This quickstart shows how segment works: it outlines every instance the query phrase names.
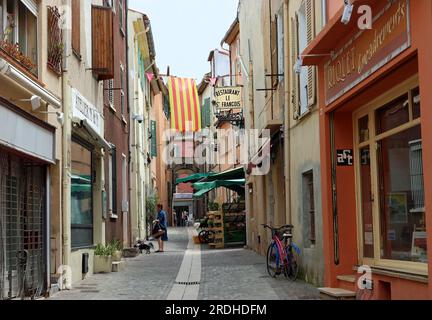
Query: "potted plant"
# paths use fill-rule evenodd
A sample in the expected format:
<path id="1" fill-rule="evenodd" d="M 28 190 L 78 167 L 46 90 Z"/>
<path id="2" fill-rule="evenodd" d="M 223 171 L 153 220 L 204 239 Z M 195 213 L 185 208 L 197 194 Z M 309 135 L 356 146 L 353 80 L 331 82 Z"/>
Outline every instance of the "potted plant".
<path id="1" fill-rule="evenodd" d="M 113 250 L 110 245 L 106 246 L 102 244 L 98 244 L 94 252 L 94 273 L 110 273 L 112 270 L 112 256 Z"/>
<path id="2" fill-rule="evenodd" d="M 121 261 L 122 257 L 123 246 L 119 240 L 113 240 L 110 244 L 112 251 L 113 262 L 117 262 Z"/>

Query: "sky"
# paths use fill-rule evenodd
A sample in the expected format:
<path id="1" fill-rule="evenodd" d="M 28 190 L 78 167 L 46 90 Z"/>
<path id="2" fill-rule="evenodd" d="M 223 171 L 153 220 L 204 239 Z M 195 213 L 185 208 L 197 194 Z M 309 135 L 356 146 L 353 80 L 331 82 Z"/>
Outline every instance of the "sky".
<path id="1" fill-rule="evenodd" d="M 193 78 L 199 83 L 204 75 L 210 71 L 210 66 L 207 60 L 210 51 L 220 47 L 220 43 L 237 15 L 238 0 L 130 0 L 129 5 L 132 9 L 145 13 L 150 18 L 156 50 L 156 62 L 161 73 L 165 74 L 168 66 L 170 66 L 170 75 Z"/>

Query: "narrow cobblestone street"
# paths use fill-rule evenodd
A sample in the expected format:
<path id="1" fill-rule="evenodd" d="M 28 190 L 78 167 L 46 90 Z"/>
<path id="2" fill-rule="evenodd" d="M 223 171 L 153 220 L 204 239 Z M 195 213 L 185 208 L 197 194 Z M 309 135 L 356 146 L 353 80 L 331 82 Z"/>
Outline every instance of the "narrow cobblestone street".
<path id="1" fill-rule="evenodd" d="M 181 300 L 275 300 L 320 299 L 316 288 L 299 280 L 295 282 L 291 282 L 282 277 L 273 279 L 268 276 L 265 265 L 265 258 L 251 251 L 242 249 L 209 250 L 206 245 L 201 247 L 193 244 L 191 240 L 191 229 L 180 228 L 169 230 L 169 238 L 164 255 L 152 252 L 149 256 L 144 254 L 134 258 L 125 260 L 125 268 L 122 272 L 106 274 L 95 274 L 77 284 L 69 291 L 64 291 L 56 294 L 50 299 L 57 300 Z M 199 284 L 186 286 L 184 282 L 195 282 Z"/>

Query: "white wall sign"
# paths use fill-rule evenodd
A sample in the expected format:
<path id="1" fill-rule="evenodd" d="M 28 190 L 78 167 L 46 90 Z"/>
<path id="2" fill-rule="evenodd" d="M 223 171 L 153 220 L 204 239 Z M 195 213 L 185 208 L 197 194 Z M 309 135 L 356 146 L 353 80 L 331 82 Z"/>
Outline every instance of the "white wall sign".
<path id="1" fill-rule="evenodd" d="M 77 118 L 81 120 L 87 120 L 87 121 L 93 129 L 103 137 L 102 122 L 101 115 L 93 104 L 92 104 L 79 93 L 76 89 L 72 88 L 72 102 L 73 118 Z"/>
<path id="2" fill-rule="evenodd" d="M 242 87 L 216 87 L 215 90 L 215 94 L 216 108 L 219 109 L 231 110 L 232 109 L 238 109 L 242 108 Z"/>

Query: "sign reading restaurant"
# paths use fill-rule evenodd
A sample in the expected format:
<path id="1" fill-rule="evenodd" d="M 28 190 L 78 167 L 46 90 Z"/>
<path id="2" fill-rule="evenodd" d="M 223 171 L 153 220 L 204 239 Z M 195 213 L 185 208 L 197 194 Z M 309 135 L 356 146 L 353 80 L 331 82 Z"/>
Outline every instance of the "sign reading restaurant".
<path id="1" fill-rule="evenodd" d="M 216 87 L 215 90 L 215 100 L 217 109 L 223 109 L 227 110 L 234 109 L 238 109 L 242 108 L 242 92 L 241 87 Z"/>
<path id="2" fill-rule="evenodd" d="M 366 30 L 362 30 L 356 34 L 351 36 L 350 41 L 334 50 L 335 54 L 325 65 L 325 84 L 326 105 L 330 104 L 336 100 L 348 91 L 392 60 L 411 45 L 409 25 L 409 0 L 393 0 L 388 2 L 384 8 L 374 17 L 373 22 L 372 29 Z"/>

